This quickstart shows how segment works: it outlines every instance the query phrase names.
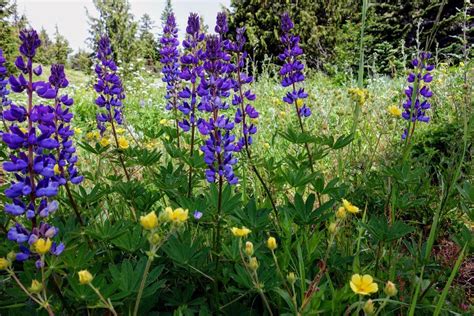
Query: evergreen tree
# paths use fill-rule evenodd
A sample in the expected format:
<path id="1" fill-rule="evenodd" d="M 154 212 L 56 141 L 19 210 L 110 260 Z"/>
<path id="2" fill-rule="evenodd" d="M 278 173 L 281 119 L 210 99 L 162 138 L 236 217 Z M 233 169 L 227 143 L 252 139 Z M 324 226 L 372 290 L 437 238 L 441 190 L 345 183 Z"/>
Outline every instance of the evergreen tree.
<path id="1" fill-rule="evenodd" d="M 68 40 L 62 35 L 60 34 L 57 26 L 56 26 L 54 43 L 51 46 L 51 50 L 52 62 L 54 63 L 66 65 L 68 57 L 68 55 L 74 51 L 70 48 Z"/>
<path id="2" fill-rule="evenodd" d="M 17 29 L 14 23 L 14 17 L 17 13 L 17 7 L 15 3 L 12 3 L 8 0 L 0 0 L 0 45 L 7 60 L 7 67 L 9 71 L 16 72 L 16 67 L 14 67 L 13 62 L 17 54 L 17 46 L 19 42 Z"/>
<path id="3" fill-rule="evenodd" d="M 85 73 L 90 74 L 91 72 L 91 68 L 93 65 L 92 57 L 93 59 L 94 55 L 95 54 L 89 53 L 81 49 L 79 49 L 77 53 L 73 54 L 70 59 L 70 65 L 72 69 L 84 72 Z"/>
<path id="4" fill-rule="evenodd" d="M 51 60 L 51 51 L 53 43 L 49 37 L 47 31 L 43 28 L 42 27 L 39 33 L 39 37 L 41 41 L 41 46 L 37 49 L 37 53 L 35 58 L 37 62 L 43 65 L 47 65 L 52 63 Z"/>
<path id="5" fill-rule="evenodd" d="M 155 27 L 155 23 L 148 14 L 144 14 L 140 20 L 140 36 L 139 34 L 141 56 L 145 59 L 145 63 L 148 68 L 155 70 L 155 63 L 158 59 L 158 43 L 152 31 Z"/>

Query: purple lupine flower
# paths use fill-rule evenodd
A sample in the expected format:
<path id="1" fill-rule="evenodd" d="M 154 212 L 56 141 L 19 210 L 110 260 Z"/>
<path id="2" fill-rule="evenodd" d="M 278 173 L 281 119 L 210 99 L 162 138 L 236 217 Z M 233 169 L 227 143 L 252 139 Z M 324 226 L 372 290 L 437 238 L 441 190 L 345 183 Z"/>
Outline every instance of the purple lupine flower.
<path id="1" fill-rule="evenodd" d="M 198 89 L 198 93 L 201 99 L 198 109 L 203 112 L 212 114 L 209 120 L 199 119 L 198 124 L 198 128 L 201 134 L 208 137 L 201 149 L 204 154 L 204 160 L 208 167 L 206 171 L 206 177 L 209 182 L 215 182 L 218 177 L 220 179 L 225 178 L 229 184 L 235 184 L 239 182 L 233 171 L 233 165 L 238 161 L 232 154 L 238 150 L 235 141 L 235 135 L 231 134 L 234 127 L 234 120 L 219 113 L 229 108 L 229 104 L 226 101 L 230 94 L 230 89 L 233 87 L 232 82 L 228 77 L 227 68 L 224 64 L 229 61 L 230 57 L 224 50 L 220 36 L 216 35 L 209 35 L 206 39 L 206 50 L 204 54 L 204 60 L 203 71 Z"/>
<path id="2" fill-rule="evenodd" d="M 64 73 L 53 83 L 33 80 L 34 76 L 38 76 L 43 72 L 40 66 L 33 68 L 33 63 L 36 51 L 41 44 L 38 34 L 33 30 L 22 30 L 19 35 L 21 42 L 20 51 L 21 55 L 16 58 L 15 65 L 22 73 L 18 76 L 11 75 L 8 81 L 12 91 L 18 93 L 26 92 L 28 101 L 26 106 L 8 101 L 2 104 L 2 116 L 8 128 L 1 134 L 2 140 L 10 150 L 9 160 L 3 163 L 3 169 L 13 174 L 10 185 L 5 191 L 5 196 L 10 200 L 5 203 L 4 211 L 11 216 L 25 216 L 28 221 L 15 220 L 16 224 L 10 228 L 6 238 L 19 244 L 20 251 L 16 256 L 17 261 L 24 261 L 30 258 L 38 259 L 39 255 L 31 252 L 27 244 L 36 242 L 38 236 L 53 239 L 57 234 L 57 229 L 51 226 L 45 222 L 50 214 L 55 212 L 58 207 L 58 202 L 52 199 L 58 192 L 59 182 L 54 173 L 54 167 L 57 163 L 55 154 L 61 146 L 55 135 L 57 118 L 54 107 L 43 104 L 33 104 L 33 98 L 34 94 L 43 99 L 55 99 L 57 95 L 55 85 L 62 86 L 66 85 Z M 0 63 L 5 62 L 0 57 Z M 0 72 L 4 73 L 0 66 Z M 42 222 L 38 224 L 40 218 Z"/>
<path id="3" fill-rule="evenodd" d="M 291 87 L 291 91 L 283 98 L 283 101 L 289 104 L 294 104 L 297 111 L 297 115 L 301 120 L 301 116 L 306 117 L 311 116 L 311 111 L 307 105 L 303 103 L 301 108 L 298 101 L 307 98 L 307 93 L 305 93 L 303 88 L 297 89 L 297 84 L 304 81 L 305 77 L 303 73 L 304 64 L 297 58 L 304 53 L 299 45 L 300 37 L 292 34 L 291 32 L 294 26 L 288 13 L 286 11 L 281 18 L 281 27 L 283 34 L 281 37 L 281 41 L 284 47 L 284 52 L 279 55 L 279 59 L 284 63 L 280 70 L 280 74 L 282 77 L 281 83 L 283 87 Z"/>
<path id="4" fill-rule="evenodd" d="M 70 123 L 73 117 L 70 108 L 73 104 L 74 100 L 66 95 L 59 95 L 59 89 L 67 87 L 69 83 L 64 72 L 64 65 L 55 64 L 51 66 L 51 74 L 49 78 L 49 83 L 56 89 L 55 110 L 55 123 L 56 125 L 55 138 L 59 145 L 57 160 L 56 175 L 59 184 L 64 184 L 68 181 L 74 184 L 78 184 L 83 181 L 83 176 L 80 175 L 75 165 L 78 159 L 77 155 L 75 155 L 76 149 L 71 138 L 74 134 L 74 130 L 71 128 Z"/>
<path id="5" fill-rule="evenodd" d="M 203 213 L 198 210 L 195 210 L 194 214 L 193 215 L 194 219 L 197 220 L 201 219 L 201 218 L 203 215 Z"/>
<path id="6" fill-rule="evenodd" d="M 237 123 L 242 123 L 242 135 L 237 144 L 237 149 L 244 147 L 248 150 L 248 146 L 252 144 L 252 135 L 256 133 L 257 129 L 256 125 L 251 122 L 247 119 L 256 119 L 260 116 L 257 110 L 249 103 L 257 98 L 252 92 L 250 88 L 244 88 L 244 85 L 249 84 L 253 82 L 253 77 L 246 74 L 243 70 L 244 69 L 247 56 L 247 52 L 243 51 L 244 46 L 246 42 L 245 31 L 245 27 L 237 28 L 235 42 L 231 44 L 231 50 L 236 56 L 236 68 L 235 70 L 237 79 L 234 82 L 234 93 L 232 103 L 234 105 L 241 106 L 237 109 L 234 121 Z"/>
<path id="7" fill-rule="evenodd" d="M 98 77 L 97 83 L 93 86 L 99 95 L 96 99 L 95 104 L 101 109 L 96 116 L 97 122 L 97 126 L 102 136 L 106 130 L 106 123 L 110 123 L 113 127 L 115 123 L 121 125 L 123 121 L 123 115 L 122 113 L 123 105 L 122 101 L 125 97 L 125 95 L 121 79 L 117 73 L 117 66 L 114 61 L 112 55 L 112 50 L 109 38 L 106 35 L 100 38 L 98 45 L 97 57 L 98 61 L 95 67 L 95 71 Z"/>
<path id="8" fill-rule="evenodd" d="M 407 121 L 411 121 L 412 127 L 410 133 L 413 134 L 416 121 L 428 123 L 430 119 L 426 114 L 426 110 L 431 109 L 431 104 L 429 103 L 429 99 L 433 94 L 429 87 L 426 83 L 432 82 L 433 78 L 431 72 L 434 68 L 434 66 L 427 63 L 431 56 L 431 54 L 427 52 L 421 52 L 418 57 L 412 60 L 413 72 L 410 72 L 407 78 L 409 85 L 405 91 L 406 99 L 405 103 L 403 105 L 404 111 L 401 116 Z M 402 135 L 402 139 L 406 139 L 408 133 L 408 129 L 405 129 Z"/>
<path id="9" fill-rule="evenodd" d="M 204 35 L 200 30 L 200 23 L 199 16 L 195 13 L 191 13 L 188 19 L 188 24 L 186 30 L 186 37 L 183 42 L 184 52 L 180 59 L 181 67 L 180 78 L 187 83 L 179 93 L 179 97 L 182 99 L 182 103 L 178 108 L 185 116 L 184 121 L 179 122 L 179 126 L 186 132 L 194 128 L 197 121 L 195 115 L 195 111 L 197 103 L 197 81 L 202 71 L 201 61 L 203 53 L 199 46 L 199 45 L 204 39 Z"/>
<path id="10" fill-rule="evenodd" d="M 12 103 L 11 102 L 8 98 L 9 91 L 7 87 L 8 82 L 7 75 L 6 60 L 3 54 L 3 50 L 1 49 L 0 49 L 0 118 L 3 122 L 4 121 L 2 112 L 2 108 L 8 106 Z"/>
<path id="11" fill-rule="evenodd" d="M 174 13 L 170 13 L 167 18 L 166 24 L 164 25 L 163 36 L 160 40 L 161 46 L 160 54 L 161 58 L 160 61 L 163 65 L 162 71 L 163 75 L 163 82 L 165 82 L 167 91 L 165 97 L 167 101 L 166 110 L 177 109 L 178 93 L 180 79 L 179 74 L 180 74 L 179 67 L 179 53 L 178 48 L 179 44 L 178 37 L 178 30 L 176 24 Z"/>

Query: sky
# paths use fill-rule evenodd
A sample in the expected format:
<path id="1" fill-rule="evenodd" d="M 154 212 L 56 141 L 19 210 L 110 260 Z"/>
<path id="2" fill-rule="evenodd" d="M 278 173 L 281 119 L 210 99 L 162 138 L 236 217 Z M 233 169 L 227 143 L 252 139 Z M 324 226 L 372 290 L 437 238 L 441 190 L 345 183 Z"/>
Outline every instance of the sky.
<path id="1" fill-rule="evenodd" d="M 88 50 L 86 39 L 88 36 L 88 21 L 86 13 L 86 8 L 92 16 L 97 16 L 98 14 L 93 4 L 92 0 L 17 0 L 18 10 L 20 15 L 24 13 L 27 17 L 32 27 L 39 30 L 43 27 L 52 38 L 57 24 L 59 32 L 67 38 L 72 49 L 76 52 L 79 48 Z M 230 0 L 172 0 L 172 3 L 180 33 L 180 38 L 183 38 L 188 16 L 190 12 L 195 12 L 199 14 L 203 17 L 206 24 L 210 26 L 209 31 L 214 29 L 216 13 L 220 11 L 222 5 L 229 8 Z M 160 17 L 165 5 L 166 0 L 128 0 L 131 4 L 131 11 L 137 22 L 144 13 L 148 13 L 155 22 L 156 26 L 154 32 L 158 34 L 160 22 Z"/>

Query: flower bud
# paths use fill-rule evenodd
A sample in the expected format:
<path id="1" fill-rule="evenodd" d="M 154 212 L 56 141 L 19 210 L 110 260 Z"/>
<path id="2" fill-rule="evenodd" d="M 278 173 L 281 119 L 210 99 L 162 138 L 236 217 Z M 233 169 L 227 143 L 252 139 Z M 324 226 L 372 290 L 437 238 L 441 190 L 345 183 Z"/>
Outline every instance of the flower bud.
<path id="1" fill-rule="evenodd" d="M 345 208 L 342 206 L 340 206 L 336 212 L 336 218 L 340 219 L 344 219 L 347 215 Z"/>
<path id="2" fill-rule="evenodd" d="M 273 251 L 274 250 L 277 248 L 277 243 L 275 238 L 273 237 L 269 237 L 267 241 L 267 247 L 271 250 Z"/>
<path id="3" fill-rule="evenodd" d="M 84 284 L 89 284 L 92 282 L 93 278 L 92 274 L 88 271 L 86 270 L 82 270 L 78 272 L 79 280 L 80 284 L 86 285 Z"/>
<path id="4" fill-rule="evenodd" d="M 254 252 L 254 247 L 252 242 L 248 241 L 247 241 L 245 245 L 245 252 L 248 256 L 252 256 Z"/>
<path id="5" fill-rule="evenodd" d="M 155 234 L 151 234 L 149 238 L 149 242 L 153 245 L 158 245 L 161 240 L 161 236 L 157 233 L 153 233 Z"/>
<path id="6" fill-rule="evenodd" d="M 256 257 L 251 257 L 249 261 L 249 267 L 252 271 L 256 271 L 258 269 L 259 265 L 259 264 Z"/>
<path id="7" fill-rule="evenodd" d="M 31 284 L 30 288 L 28 289 L 31 293 L 35 294 L 39 294 L 42 291 L 43 287 L 42 282 L 41 284 L 38 280 L 34 279 Z"/>
<path id="8" fill-rule="evenodd" d="M 398 291 L 395 284 L 388 280 L 385 286 L 384 291 L 387 296 L 391 297 L 396 295 Z"/>
<path id="9" fill-rule="evenodd" d="M 0 271 L 5 270 L 9 267 L 11 263 L 8 259 L 1 257 L 0 260 Z"/>
<path id="10" fill-rule="evenodd" d="M 333 222 L 333 223 L 330 224 L 328 228 L 329 232 L 332 234 L 336 233 L 337 229 L 337 224 Z"/>
<path id="11" fill-rule="evenodd" d="M 364 305 L 363 307 L 363 311 L 364 311 L 366 315 L 373 315 L 375 312 L 375 307 L 373 302 L 370 298 Z"/>
<path id="12" fill-rule="evenodd" d="M 291 284 L 293 285 L 296 281 L 297 278 L 296 277 L 294 272 L 289 272 L 287 276 L 287 281 Z"/>
<path id="13" fill-rule="evenodd" d="M 13 251 L 12 251 L 8 253 L 7 256 L 7 261 L 8 259 L 11 263 L 12 262 L 16 260 L 16 253 Z"/>

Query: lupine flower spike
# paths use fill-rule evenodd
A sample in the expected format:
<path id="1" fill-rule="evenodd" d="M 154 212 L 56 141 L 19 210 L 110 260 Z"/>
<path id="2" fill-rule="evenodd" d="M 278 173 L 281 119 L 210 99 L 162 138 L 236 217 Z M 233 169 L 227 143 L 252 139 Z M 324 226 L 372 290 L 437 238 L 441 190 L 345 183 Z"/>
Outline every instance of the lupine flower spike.
<path id="1" fill-rule="evenodd" d="M 7 129 L 7 125 L 4 119 L 3 120 L 2 108 L 8 106 L 12 103 L 11 102 L 8 98 L 8 94 L 10 93 L 7 87 L 8 81 L 6 64 L 5 66 L 6 61 L 5 57 L 4 57 L 2 49 L 0 49 L 0 119 L 2 120 L 4 129 L 6 130 Z"/>
<path id="2" fill-rule="evenodd" d="M 182 67 L 181 66 L 180 78 L 187 83 L 179 93 L 182 102 L 178 109 L 186 116 L 178 125 L 186 132 L 191 131 L 190 157 L 192 158 L 194 154 L 195 136 L 195 130 L 197 121 L 196 116 L 198 79 L 202 71 L 201 60 L 203 53 L 199 46 L 199 45 L 204 39 L 204 35 L 200 30 L 200 23 L 199 16 L 195 13 L 191 13 L 188 19 L 188 22 L 186 30 L 186 36 L 183 42 L 184 52 L 180 60 Z M 192 192 L 192 181 L 193 169 L 190 165 L 188 183 L 188 196 L 190 196 Z"/>
<path id="3" fill-rule="evenodd" d="M 160 40 L 162 47 L 160 53 L 161 58 L 160 61 L 163 65 L 162 71 L 163 75 L 163 80 L 166 84 L 166 92 L 165 99 L 167 100 L 166 109 L 174 111 L 176 126 L 178 147 L 180 146 L 179 123 L 177 114 L 179 101 L 178 96 L 180 79 L 179 74 L 180 74 L 179 65 L 179 53 L 178 48 L 179 44 L 178 37 L 178 30 L 176 24 L 174 13 L 169 14 L 165 25 L 164 26 L 163 36 Z"/>
<path id="4" fill-rule="evenodd" d="M 430 119 L 426 114 L 426 110 L 430 109 L 431 105 L 428 100 L 433 94 L 428 85 L 433 79 L 431 72 L 434 68 L 434 65 L 429 65 L 427 60 L 431 58 L 431 54 L 427 52 L 421 52 L 418 57 L 412 60 L 412 65 L 415 69 L 408 76 L 407 80 L 409 85 L 405 92 L 407 99 L 403 105 L 404 111 L 401 116 L 409 122 L 408 128 L 403 131 L 402 139 L 410 138 L 413 135 L 417 121 L 428 123 Z"/>
<path id="5" fill-rule="evenodd" d="M 93 86 L 99 95 L 96 99 L 95 103 L 100 109 L 96 116 L 98 129 L 102 138 L 107 130 L 107 124 L 111 124 L 112 134 L 117 149 L 126 149 L 128 146 L 126 139 L 118 137 L 116 127 L 123 124 L 123 100 L 125 95 L 121 79 L 117 73 L 117 66 L 112 57 L 112 49 L 109 38 L 106 35 L 100 38 L 98 45 L 97 57 L 98 61 L 95 67 L 95 71 L 98 77 L 97 83 Z M 125 174 L 128 181 L 130 181 L 130 177 L 121 154 L 119 154 L 119 159 Z M 101 142 L 102 145 L 108 146 L 109 142 L 107 138 L 103 138 Z"/>
<path id="6" fill-rule="evenodd" d="M 72 148 L 66 144 L 60 143 L 56 137 L 56 133 L 62 123 L 58 123 L 59 115 L 54 107 L 42 104 L 33 105 L 33 95 L 46 100 L 56 99 L 57 93 L 57 87 L 48 82 L 34 81 L 34 76 L 39 76 L 42 72 L 41 65 L 33 69 L 33 61 L 41 42 L 36 31 L 32 30 L 22 30 L 19 35 L 21 42 L 20 51 L 21 55 L 16 58 L 15 65 L 20 72 L 19 76 L 10 75 L 9 82 L 12 91 L 19 94 L 25 92 L 27 96 L 27 106 L 8 102 L 3 108 L 2 117 L 10 127 L 2 133 L 2 140 L 10 150 L 10 159 L 3 163 L 3 169 L 13 174 L 10 185 L 4 192 L 9 201 L 5 205 L 5 213 L 16 217 L 25 216 L 29 221 L 15 220 L 16 224 L 10 228 L 7 234 L 8 239 L 19 244 L 19 250 L 14 257 L 18 261 L 24 261 L 30 258 L 36 259 L 36 268 L 44 267 L 44 254 L 60 255 L 64 248 L 64 244 L 53 241 L 57 235 L 58 229 L 46 223 L 48 217 L 58 209 L 58 202 L 52 199 L 57 195 L 59 186 L 63 181 L 55 172 L 55 167 L 58 163 L 57 154 L 64 148 Z M 73 103 L 70 99 L 66 97 L 66 103 Z M 64 72 L 61 79 L 65 80 Z"/>
<path id="7" fill-rule="evenodd" d="M 297 58 L 304 53 L 299 45 L 300 37 L 292 34 L 291 32 L 294 27 L 293 22 L 286 11 L 281 18 L 281 29 L 283 33 L 281 37 L 281 41 L 284 47 L 284 52 L 279 55 L 279 59 L 284 63 L 280 71 L 280 75 L 283 77 L 281 83 L 283 87 L 290 87 L 291 91 L 287 93 L 285 97 L 283 97 L 283 101 L 289 104 L 294 104 L 302 134 L 305 133 L 302 117 L 309 117 L 311 114 L 311 110 L 304 102 L 308 95 L 303 88 L 297 88 L 297 84 L 304 82 L 305 77 L 303 73 L 304 67 L 303 63 Z M 313 170 L 313 161 L 311 152 L 308 144 L 306 141 L 305 145 L 307 152 L 311 169 Z"/>

